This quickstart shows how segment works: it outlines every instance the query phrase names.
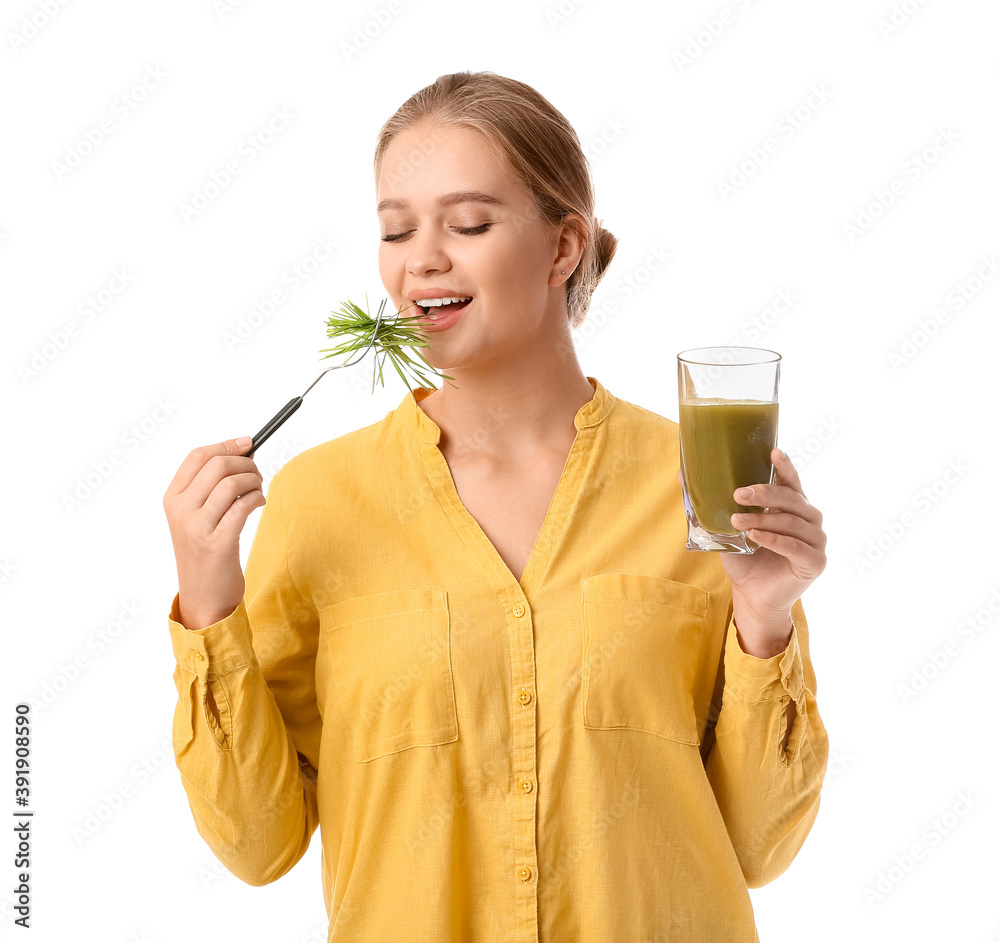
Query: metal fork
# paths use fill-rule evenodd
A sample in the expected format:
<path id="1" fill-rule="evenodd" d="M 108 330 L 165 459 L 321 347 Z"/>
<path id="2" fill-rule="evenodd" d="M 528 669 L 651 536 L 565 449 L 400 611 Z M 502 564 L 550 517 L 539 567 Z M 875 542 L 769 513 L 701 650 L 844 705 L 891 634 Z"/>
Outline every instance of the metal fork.
<path id="1" fill-rule="evenodd" d="M 360 361 L 373 346 L 386 302 L 384 298 L 378 310 L 377 316 L 370 343 L 360 354 L 357 358 L 346 362 L 328 367 L 316 378 L 303 394 L 292 399 L 277 413 L 270 420 L 253 438 L 250 449 L 242 456 L 251 458 L 254 453 L 302 404 L 303 398 L 324 375 L 331 370 L 352 365 Z"/>

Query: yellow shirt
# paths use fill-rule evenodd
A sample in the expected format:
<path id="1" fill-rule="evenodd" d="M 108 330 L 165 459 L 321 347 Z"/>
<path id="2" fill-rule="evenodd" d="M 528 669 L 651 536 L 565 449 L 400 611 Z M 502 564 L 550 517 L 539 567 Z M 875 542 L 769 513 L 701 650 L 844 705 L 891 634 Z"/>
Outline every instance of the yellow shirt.
<path id="1" fill-rule="evenodd" d="M 417 404 L 431 391 L 417 388 L 380 421 L 305 451 L 284 464 L 270 482 L 247 562 L 245 598 L 231 615 L 196 632 L 181 626 L 175 595 L 169 620 L 179 698 L 172 728 L 176 759 L 199 833 L 231 873 L 253 886 L 274 882 L 296 864 L 321 825 L 323 887 L 332 941 L 454 943 L 748 943 L 757 939 L 748 889 L 771 881 L 787 868 L 813 825 L 828 754 L 801 604 L 795 603 L 792 638 L 784 653 L 764 660 L 742 652 L 731 622 L 731 589 L 717 553 L 688 551 L 678 469 L 677 424 L 614 396 L 590 376 L 596 394 L 575 414 L 576 437 L 522 579 L 518 582 L 460 499 L 438 442 L 441 430 Z M 791 696 L 797 712 L 785 751 L 785 706 Z M 220 711 L 221 730 L 206 702 L 208 686 Z"/>

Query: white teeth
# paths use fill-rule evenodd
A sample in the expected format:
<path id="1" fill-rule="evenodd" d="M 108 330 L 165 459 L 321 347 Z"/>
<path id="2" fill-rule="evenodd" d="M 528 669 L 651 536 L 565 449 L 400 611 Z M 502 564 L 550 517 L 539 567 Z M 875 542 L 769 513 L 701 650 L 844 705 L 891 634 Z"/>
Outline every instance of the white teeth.
<path id="1" fill-rule="evenodd" d="M 459 297 L 454 297 L 430 299 L 422 299 L 417 303 L 424 307 L 440 307 L 451 303 L 455 303 L 468 300 L 471 300 L 471 296 L 463 296 Z"/>

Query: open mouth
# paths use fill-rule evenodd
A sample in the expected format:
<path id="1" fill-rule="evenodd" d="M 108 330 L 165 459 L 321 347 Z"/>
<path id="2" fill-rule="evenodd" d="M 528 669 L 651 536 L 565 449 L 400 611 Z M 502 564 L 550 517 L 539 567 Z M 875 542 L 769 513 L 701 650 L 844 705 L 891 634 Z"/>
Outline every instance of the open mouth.
<path id="1" fill-rule="evenodd" d="M 431 301 L 445 301 L 440 306 L 417 304 L 423 314 L 432 318 L 436 318 L 444 314 L 463 309 L 471 302 L 472 298 L 466 298 L 461 300 L 449 301 L 442 299 L 427 299 Z"/>

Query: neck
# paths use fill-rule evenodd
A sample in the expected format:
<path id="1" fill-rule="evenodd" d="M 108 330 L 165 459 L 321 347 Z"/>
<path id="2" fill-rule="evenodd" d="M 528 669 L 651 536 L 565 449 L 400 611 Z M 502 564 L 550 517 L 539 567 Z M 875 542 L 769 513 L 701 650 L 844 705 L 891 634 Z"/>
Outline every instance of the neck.
<path id="1" fill-rule="evenodd" d="M 442 382 L 442 387 L 419 402 L 419 406 L 441 430 L 440 448 L 447 456 L 492 465 L 530 464 L 553 449 L 565 456 L 576 435 L 574 420 L 579 409 L 593 398 L 594 390 L 581 369 L 568 335 L 564 345 L 540 345 L 529 355 L 519 352 L 488 364 L 440 369 L 454 380 Z"/>

